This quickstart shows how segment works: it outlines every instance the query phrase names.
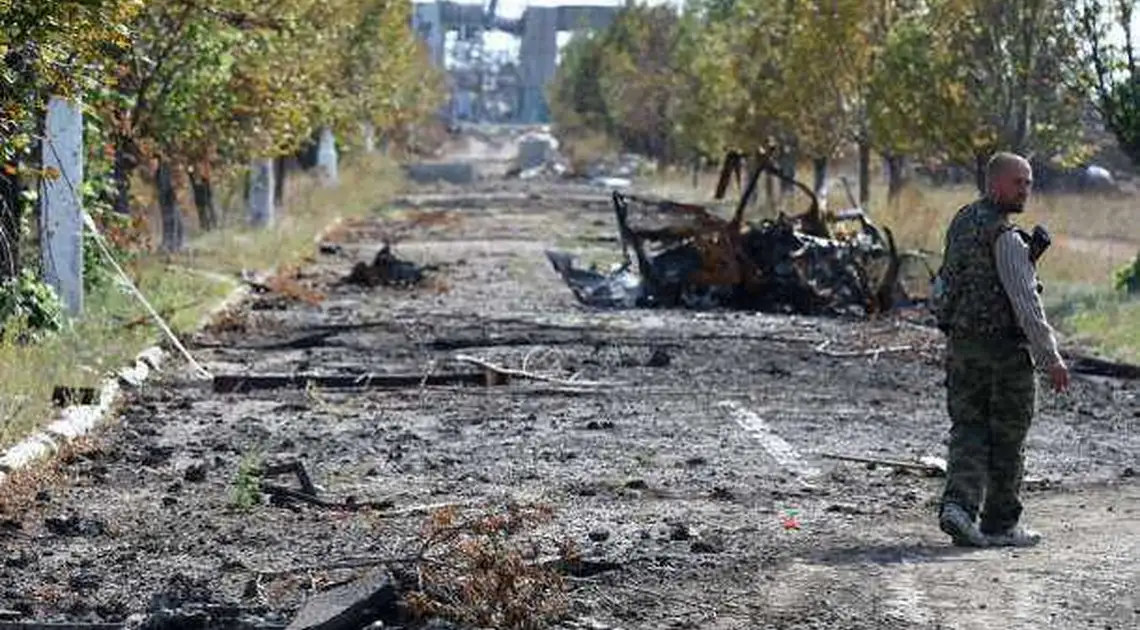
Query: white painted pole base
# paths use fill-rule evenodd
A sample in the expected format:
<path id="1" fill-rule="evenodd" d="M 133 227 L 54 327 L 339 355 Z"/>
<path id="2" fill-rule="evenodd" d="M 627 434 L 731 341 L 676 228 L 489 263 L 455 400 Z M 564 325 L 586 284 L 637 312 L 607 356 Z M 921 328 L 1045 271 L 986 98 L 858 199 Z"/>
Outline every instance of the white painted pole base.
<path id="1" fill-rule="evenodd" d="M 338 180 L 338 157 L 333 133 L 328 127 L 324 127 L 320 130 L 317 157 L 317 164 L 322 182 L 327 186 L 335 186 Z"/>
<path id="2" fill-rule="evenodd" d="M 273 160 L 268 158 L 254 160 L 251 168 L 248 207 L 248 215 L 250 224 L 256 227 L 263 227 L 271 224 L 275 217 L 275 173 Z"/>
<path id="3" fill-rule="evenodd" d="M 45 128 L 46 134 L 42 150 L 42 161 L 45 169 L 57 171 L 58 178 L 43 178 L 39 227 L 41 243 L 41 256 L 44 279 L 58 294 L 68 314 L 74 317 L 82 314 L 84 303 L 83 278 L 83 213 L 81 195 L 83 176 L 83 117 L 80 103 L 53 96 L 48 103 Z"/>
<path id="4" fill-rule="evenodd" d="M 376 144 L 375 127 L 372 123 L 366 122 L 361 124 L 363 151 L 366 154 L 372 154 L 376 152 Z"/>

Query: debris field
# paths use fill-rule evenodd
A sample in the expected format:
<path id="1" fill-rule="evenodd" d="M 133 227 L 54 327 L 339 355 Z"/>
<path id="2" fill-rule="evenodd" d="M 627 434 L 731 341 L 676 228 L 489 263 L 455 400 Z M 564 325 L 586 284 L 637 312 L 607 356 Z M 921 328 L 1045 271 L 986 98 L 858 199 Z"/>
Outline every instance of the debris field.
<path id="1" fill-rule="evenodd" d="M 221 628 L 445 627 L 530 627 L 547 618 L 553 628 L 1128 628 L 1140 625 L 1140 486 L 1136 481 L 1140 389 L 1136 380 L 1079 374 L 1066 397 L 1044 392 L 1029 442 L 1025 519 L 1044 533 L 1046 544 L 1033 550 L 964 550 L 951 548 L 934 523 L 946 429 L 940 334 L 897 309 L 858 319 L 767 313 L 752 309 L 593 309 L 568 289 L 548 250 L 603 262 L 616 254 L 615 202 L 631 203 L 592 187 L 533 180 L 474 184 L 454 193 L 410 197 L 336 232 L 309 263 L 254 294 L 188 345 L 216 378 L 196 383 L 175 367 L 131 396 L 118 419 L 62 461 L 57 477 L 0 516 L 0 626 L 64 622 L 92 627 Z M 787 238 L 771 226 L 756 230 L 757 240 Z"/>
<path id="2" fill-rule="evenodd" d="M 547 257 L 582 304 L 608 308 L 652 307 L 704 309 L 723 307 L 766 312 L 863 317 L 921 304 L 907 295 L 901 272 L 904 257 L 898 252 L 889 228 L 879 228 L 859 209 L 827 216 L 811 188 L 783 174 L 769 162 L 755 159 L 731 218 L 725 220 L 705 206 L 614 191 L 612 197 L 622 261 L 610 274 L 575 267 L 572 254 L 548 250 Z M 794 218 L 781 213 L 775 218 L 756 222 L 745 222 L 745 214 L 755 200 L 758 181 L 767 172 L 806 192 L 810 208 Z M 715 198 L 722 199 L 734 174 L 739 181 L 744 163 L 739 154 L 727 154 Z M 839 227 L 857 226 L 843 235 Z"/>

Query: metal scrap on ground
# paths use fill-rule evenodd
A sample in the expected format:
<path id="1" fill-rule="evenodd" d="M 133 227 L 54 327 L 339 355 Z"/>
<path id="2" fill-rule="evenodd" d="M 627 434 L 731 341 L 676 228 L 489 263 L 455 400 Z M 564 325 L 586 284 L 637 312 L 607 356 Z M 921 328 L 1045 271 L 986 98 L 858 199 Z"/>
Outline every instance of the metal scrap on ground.
<path id="1" fill-rule="evenodd" d="M 371 288 L 379 286 L 401 286 L 406 287 L 420 284 L 425 279 L 425 272 L 435 270 L 436 266 L 420 266 L 415 263 L 401 259 L 392 253 L 390 245 L 386 243 L 376 255 L 372 263 L 358 262 L 343 282 L 359 285 Z"/>
<path id="2" fill-rule="evenodd" d="M 860 210 L 825 217 L 812 190 L 790 178 L 762 159 L 753 168 L 734 215 L 729 221 L 717 216 L 704 206 L 614 192 L 612 197 L 624 263 L 609 274 L 575 267 L 570 253 L 547 251 L 550 262 L 583 305 L 609 308 L 662 307 L 712 308 L 723 307 L 773 312 L 865 316 L 915 304 L 900 282 L 900 258 L 889 229 L 876 227 Z M 812 200 L 807 213 L 746 224 L 742 218 L 760 175 L 766 171 L 797 186 Z M 855 221 L 860 227 L 852 236 L 834 237 L 827 222 Z M 722 197 L 730 168 L 740 168 L 729 156 L 717 195 Z"/>

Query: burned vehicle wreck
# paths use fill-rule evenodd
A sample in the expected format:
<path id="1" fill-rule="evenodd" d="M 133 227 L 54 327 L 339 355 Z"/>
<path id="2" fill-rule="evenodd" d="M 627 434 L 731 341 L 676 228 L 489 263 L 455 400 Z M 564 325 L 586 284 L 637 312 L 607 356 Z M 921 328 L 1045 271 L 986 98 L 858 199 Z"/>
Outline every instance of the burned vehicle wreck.
<path id="1" fill-rule="evenodd" d="M 615 192 L 611 194 L 624 262 L 609 274 L 575 267 L 570 253 L 546 251 L 548 259 L 581 304 L 603 308 L 726 308 L 767 312 L 863 317 L 918 303 L 909 297 L 900 279 L 900 256 L 889 229 L 876 227 L 861 210 L 825 215 L 813 190 L 787 176 L 762 157 L 753 165 L 732 219 L 719 218 L 705 206 Z M 747 223 L 742 219 L 761 174 L 766 172 L 791 183 L 805 193 L 812 203 L 806 213 Z M 716 197 L 722 199 L 733 168 L 740 169 L 740 160 L 726 159 Z M 840 224 L 854 227 L 845 231 L 831 228 Z"/>

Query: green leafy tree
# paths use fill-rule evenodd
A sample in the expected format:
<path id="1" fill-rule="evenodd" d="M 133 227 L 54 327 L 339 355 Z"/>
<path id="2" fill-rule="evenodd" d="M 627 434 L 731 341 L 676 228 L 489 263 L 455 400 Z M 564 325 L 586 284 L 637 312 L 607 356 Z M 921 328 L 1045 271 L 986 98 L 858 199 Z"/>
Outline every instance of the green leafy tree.
<path id="1" fill-rule="evenodd" d="M 40 177 L 59 177 L 42 169 L 40 131 L 48 100 L 53 96 L 79 99 L 89 104 L 113 86 L 112 61 L 129 47 L 128 26 L 142 4 L 132 0 L 65 1 L 45 0 L 34 2 L 0 0 L 0 125 L 0 297 L 2 318 L 22 318 L 28 326 L 53 328 L 58 324 L 59 303 L 50 288 L 42 284 L 23 262 L 35 259 L 22 247 L 33 229 L 29 209 L 36 200 L 36 183 Z M 92 175 L 87 182 L 73 182 L 90 205 L 98 199 L 99 168 L 88 168 Z M 98 282 L 99 266 L 91 266 L 86 281 Z"/>
<path id="2" fill-rule="evenodd" d="M 1078 62 L 1078 32 L 1069 17 L 1067 0 L 1036 0 L 1020 3 L 994 3 L 981 0 L 944 0 L 943 10 L 948 14 L 947 31 L 953 46 L 941 65 L 944 77 L 951 77 L 947 92 L 953 100 L 949 118 L 935 129 L 931 147 L 940 149 L 941 156 L 951 161 L 975 165 L 978 187 L 982 188 L 982 165 L 995 150 L 1012 149 L 1041 161 L 1054 160 L 1066 165 L 1081 161 L 1090 149 L 1081 139 L 1087 98 L 1081 80 L 1083 69 Z"/>
<path id="3" fill-rule="evenodd" d="M 1084 44 L 1081 59 L 1088 62 L 1094 70 L 1089 79 L 1089 86 L 1094 95 L 1095 106 L 1107 129 L 1114 135 L 1123 151 L 1134 164 L 1140 164 L 1140 67 L 1137 62 L 1132 27 L 1136 4 L 1133 0 L 1122 0 L 1106 7 L 1098 0 L 1089 0 L 1074 7 L 1073 19 L 1077 23 Z M 1109 33 L 1114 30 L 1122 35 L 1120 43 L 1112 42 Z"/>

